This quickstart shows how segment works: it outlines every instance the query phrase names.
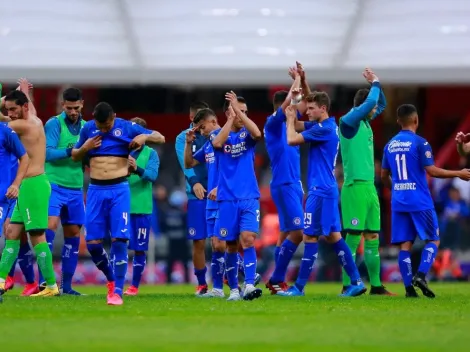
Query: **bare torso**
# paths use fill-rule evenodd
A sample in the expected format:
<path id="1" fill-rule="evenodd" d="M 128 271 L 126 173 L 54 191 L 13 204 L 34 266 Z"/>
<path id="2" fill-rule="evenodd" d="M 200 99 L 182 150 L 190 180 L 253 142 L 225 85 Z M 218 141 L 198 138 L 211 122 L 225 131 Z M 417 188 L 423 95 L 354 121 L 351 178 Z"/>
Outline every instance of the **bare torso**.
<path id="1" fill-rule="evenodd" d="M 30 115 L 25 119 L 20 119 L 9 122 L 9 127 L 13 129 L 18 134 L 23 145 L 30 159 L 30 162 L 25 177 L 32 177 L 45 173 L 46 145 L 46 140 L 42 121 L 36 116 Z"/>
<path id="2" fill-rule="evenodd" d="M 120 157 L 110 156 L 100 156 L 91 158 L 90 163 L 90 177 L 94 179 L 101 180 L 108 180 L 117 178 L 122 177 L 126 177 L 128 174 L 128 160 L 124 158 Z"/>

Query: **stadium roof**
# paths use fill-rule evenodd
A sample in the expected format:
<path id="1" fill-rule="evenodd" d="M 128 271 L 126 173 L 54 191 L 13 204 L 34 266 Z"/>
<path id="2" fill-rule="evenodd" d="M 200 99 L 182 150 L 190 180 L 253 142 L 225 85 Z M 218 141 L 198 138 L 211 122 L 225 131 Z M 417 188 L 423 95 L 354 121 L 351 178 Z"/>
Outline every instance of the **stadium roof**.
<path id="1" fill-rule="evenodd" d="M 23 75 L 39 83 L 136 84 L 200 84 L 221 85 L 225 83 L 259 85 L 282 83 L 287 80 L 287 67 L 300 60 L 308 71 L 311 80 L 320 83 L 362 83 L 361 70 L 368 65 L 379 73 L 382 80 L 392 83 L 470 83 L 470 1 L 412 0 L 298 0 L 290 4 L 282 0 L 239 0 L 230 8 L 221 7 L 222 3 L 216 0 L 81 0 L 67 1 L 67 7 L 62 0 L 23 0 L 17 3 L 0 2 L 0 81 L 12 81 Z"/>

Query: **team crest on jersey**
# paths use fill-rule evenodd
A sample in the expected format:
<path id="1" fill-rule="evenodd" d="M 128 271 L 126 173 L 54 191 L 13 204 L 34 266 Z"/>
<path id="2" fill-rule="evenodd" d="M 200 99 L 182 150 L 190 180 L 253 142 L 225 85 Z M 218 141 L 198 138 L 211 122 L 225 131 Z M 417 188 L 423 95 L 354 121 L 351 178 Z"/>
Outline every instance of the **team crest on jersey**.
<path id="1" fill-rule="evenodd" d="M 300 225 L 301 221 L 302 220 L 298 217 L 297 217 L 293 219 L 293 224 L 297 226 Z"/>
<path id="2" fill-rule="evenodd" d="M 359 220 L 357 218 L 353 218 L 351 221 L 351 223 L 353 226 L 357 226 L 359 224 Z"/>
<path id="3" fill-rule="evenodd" d="M 228 232 L 225 228 L 221 228 L 219 232 L 221 237 L 226 237 L 228 233 Z"/>
<path id="4" fill-rule="evenodd" d="M 196 233 L 196 232 L 195 228 L 190 228 L 189 227 L 188 232 L 190 236 L 194 236 Z"/>
<path id="5" fill-rule="evenodd" d="M 231 151 L 231 146 L 227 144 L 225 145 L 224 146 L 224 152 L 226 153 L 230 153 Z"/>
<path id="6" fill-rule="evenodd" d="M 113 132 L 113 134 L 115 137 L 119 137 L 122 136 L 122 130 L 120 129 L 115 129 Z"/>
<path id="7" fill-rule="evenodd" d="M 432 157 L 432 153 L 430 151 L 426 151 L 425 154 L 425 155 L 427 158 L 431 158 Z"/>
<path id="8" fill-rule="evenodd" d="M 244 131 L 240 134 L 239 138 L 240 136 L 241 139 L 246 138 L 247 134 L 246 131 Z"/>

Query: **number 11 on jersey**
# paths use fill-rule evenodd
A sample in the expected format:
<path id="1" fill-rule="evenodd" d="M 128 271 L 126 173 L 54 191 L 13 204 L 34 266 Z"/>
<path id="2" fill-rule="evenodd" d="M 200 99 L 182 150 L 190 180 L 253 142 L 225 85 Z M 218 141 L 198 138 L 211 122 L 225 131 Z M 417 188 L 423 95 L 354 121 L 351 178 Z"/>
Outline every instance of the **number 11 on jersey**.
<path id="1" fill-rule="evenodd" d="M 398 176 L 399 180 L 408 180 L 407 166 L 406 163 L 406 155 L 404 154 L 397 154 L 395 158 L 397 168 Z"/>

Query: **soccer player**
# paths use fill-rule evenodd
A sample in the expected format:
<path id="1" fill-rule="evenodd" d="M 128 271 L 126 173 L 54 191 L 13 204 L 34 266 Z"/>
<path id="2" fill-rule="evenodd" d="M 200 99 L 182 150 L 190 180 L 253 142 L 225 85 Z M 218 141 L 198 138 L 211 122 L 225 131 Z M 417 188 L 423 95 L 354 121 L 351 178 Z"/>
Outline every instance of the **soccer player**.
<path id="1" fill-rule="evenodd" d="M 254 150 L 256 143 L 261 137 L 261 133 L 256 124 L 242 112 L 241 107 L 246 108 L 239 103 L 239 99 L 234 92 L 230 92 L 225 95 L 235 114 L 228 113 L 226 124 L 212 140 L 212 144 L 216 151 L 216 159 L 218 163 L 219 177 L 217 188 L 217 197 L 219 212 L 219 216 L 216 226 L 216 233 L 219 239 L 227 242 L 226 273 L 230 290 L 229 300 L 240 300 L 241 296 L 238 287 L 238 241 L 240 241 L 244 252 L 245 286 L 242 299 L 249 300 L 259 298 L 263 291 L 255 287 L 257 260 L 254 242 L 259 229 L 259 200 L 260 194 L 254 169 L 254 161 L 255 157 Z"/>
<path id="2" fill-rule="evenodd" d="M 148 130 L 136 123 L 117 118 L 111 106 L 107 103 L 101 102 L 94 107 L 93 120 L 86 122 L 81 131 L 79 139 L 72 151 L 72 160 L 81 160 L 86 156 L 90 156 L 90 185 L 87 192 L 87 204 L 85 214 L 85 221 L 87 248 L 97 268 L 103 272 L 108 281 L 107 305 L 122 305 L 123 288 L 128 264 L 127 242 L 131 237 L 130 216 L 131 203 L 128 179 L 128 158 L 130 150 L 139 149 L 147 142 L 164 143 L 165 139 L 160 133 Z M 109 232 L 112 240 L 111 250 L 114 256 L 114 269 L 102 244 L 103 239 Z"/>
<path id="3" fill-rule="evenodd" d="M 307 113 L 309 120 L 315 122 L 312 127 L 298 134 L 295 129 L 296 113 L 295 108 L 291 106 L 286 109 L 287 123 L 287 143 L 293 146 L 309 142 L 308 189 L 308 195 L 305 207 L 304 230 L 304 239 L 305 247 L 297 280 L 287 291 L 280 291 L 276 294 L 283 296 L 303 296 L 305 287 L 318 254 L 318 236 L 325 236 L 326 241 L 333 245 L 340 263 L 352 279 L 352 283 L 342 296 L 359 296 L 367 290 L 361 280 L 351 252 L 342 237 L 338 204 L 338 187 L 334 174 L 339 147 L 338 127 L 333 117 L 329 117 L 328 112 L 330 105 L 329 96 L 324 92 L 314 92 L 306 97 L 307 107 Z"/>
<path id="4" fill-rule="evenodd" d="M 72 150 L 78 140 L 80 132 L 85 123 L 82 117 L 83 100 L 81 91 L 76 88 L 68 88 L 62 94 L 62 113 L 49 119 L 45 125 L 46 143 L 46 173 L 51 185 L 51 196 L 49 204 L 49 221 L 45 236 L 52 252 L 55 233 L 61 220 L 64 237 L 64 243 L 62 251 L 62 275 L 60 287 L 61 294 L 81 295 L 72 288 L 72 280 L 77 266 L 80 240 L 80 231 L 85 219 L 85 213 L 83 193 L 83 167 L 81 161 L 74 161 L 71 157 Z M 40 288 L 45 286 L 40 272 Z"/>
<path id="5" fill-rule="evenodd" d="M 46 241 L 45 232 L 47 228 L 49 200 L 51 190 L 49 182 L 45 174 L 46 140 L 42 121 L 33 113 L 34 107 L 24 92 L 17 90 L 8 94 L 5 98 L 5 105 L 8 112 L 8 117 L 12 119 L 8 124 L 19 136 L 28 154 L 30 161 L 18 195 L 18 199 L 9 224 L 6 235 L 7 240 L 0 265 L 0 294 L 4 292 L 6 277 L 19 253 L 21 232 L 25 230 L 29 233 L 30 239 L 35 251 L 39 268 L 44 276 L 47 285 L 44 290 L 31 296 L 54 296 L 59 294 L 52 262 L 52 255 Z"/>
<path id="6" fill-rule="evenodd" d="M 370 69 L 366 69 L 363 75 L 372 85 L 370 89 L 360 89 L 354 96 L 354 107 L 344 116 L 340 120 L 340 128 L 341 150 L 344 173 L 344 183 L 341 193 L 341 204 L 343 227 L 347 234 L 346 241 L 353 254 L 354 258 L 361 240 L 361 233 L 364 237 L 364 258 L 369 275 L 371 285 L 370 294 L 381 295 L 393 295 L 385 289 L 381 282 L 380 275 L 379 233 L 380 229 L 380 207 L 377 192 L 374 183 L 375 178 L 373 133 L 370 122 L 384 111 L 386 103 L 378 78 Z M 350 284 L 350 278 L 343 270 L 343 293 Z"/>
<path id="7" fill-rule="evenodd" d="M 125 295 L 133 296 L 137 295 L 142 275 L 144 271 L 146 263 L 146 252 L 148 252 L 151 223 L 151 218 L 153 207 L 153 192 L 152 185 L 156 181 L 160 162 L 156 151 L 148 146 L 143 146 L 143 148 L 129 155 L 129 170 L 131 174 L 128 179 L 131 196 L 131 208 L 130 212 L 131 234 L 129 245 L 129 249 L 134 251 L 132 283 L 130 287 L 126 290 Z M 147 124 L 144 119 L 136 117 L 130 121 L 147 129 Z"/>
<path id="8" fill-rule="evenodd" d="M 16 199 L 20 185 L 29 164 L 29 158 L 16 133 L 4 124 L 0 123 L 0 164 L 7 166 L 2 171 L 2 176 L 0 179 L 0 237 L 8 225 L 9 220 L 6 220 L 10 217 L 16 203 Z M 27 263 L 23 257 L 20 266 L 24 274 L 28 285 L 34 285 L 34 293 L 37 293 L 37 285 L 34 281 L 34 274 L 31 262 Z M 19 248 L 30 252 L 29 244 L 26 240 L 26 245 L 21 244 Z M 12 271 L 8 277 L 12 277 L 14 274 L 15 265 L 12 265 Z M 10 165 L 14 165 L 13 160 L 16 164 L 15 167 L 7 167 Z M 22 295 L 27 295 L 26 289 Z"/>
<path id="9" fill-rule="evenodd" d="M 186 143 L 186 135 L 189 130 L 194 127 L 193 120 L 199 110 L 210 108 L 205 102 L 198 101 L 191 104 L 189 116 L 191 123 L 190 127 L 179 134 L 176 139 L 175 147 L 179 163 L 185 177 L 186 183 L 186 191 L 188 199 L 187 210 L 187 238 L 192 241 L 193 245 L 192 251 L 194 271 L 198 284 L 195 294 L 198 296 L 204 295 L 208 290 L 206 279 L 206 275 L 207 271 L 205 259 L 205 241 L 207 237 L 206 216 L 207 170 L 205 166 L 201 164 L 189 169 L 184 168 L 184 151 Z M 193 153 L 200 149 L 204 145 L 207 140 L 202 134 L 196 131 L 194 140 L 191 150 Z"/>
<path id="10" fill-rule="evenodd" d="M 291 101 L 301 97 L 300 92 L 301 77 L 299 72 L 291 69 L 294 79 L 290 92 L 280 91 L 275 93 L 273 99 L 274 113 L 268 117 L 264 127 L 264 132 L 266 147 L 271 162 L 272 178 L 270 186 L 271 190 L 271 195 L 278 211 L 280 227 L 281 232 L 279 237 L 275 255 L 275 270 L 266 285 L 273 295 L 282 290 L 287 290 L 288 286 L 285 281 L 285 277 L 288 266 L 298 246 L 302 242 L 304 223 L 303 198 L 304 194 L 300 177 L 300 146 L 288 146 L 286 135 L 286 122 L 285 110 Z M 301 126 L 300 131 L 305 129 L 304 122 L 298 121 Z M 300 99 L 294 103 L 300 103 Z"/>
<path id="11" fill-rule="evenodd" d="M 192 168 L 200 164 L 206 164 L 208 175 L 208 182 L 207 184 L 209 192 L 206 208 L 206 223 L 208 237 L 211 238 L 212 249 L 211 272 L 213 289 L 204 294 L 203 297 L 225 297 L 223 290 L 223 278 L 225 270 L 225 258 L 226 242 L 218 238 L 215 234 L 215 223 L 217 218 L 218 208 L 217 199 L 218 168 L 213 146 L 209 139 L 202 147 L 194 153 L 192 151 L 192 146 L 196 138 L 195 132 L 200 131 L 203 136 L 207 138 L 214 138 L 216 134 L 220 129 L 215 113 L 210 109 L 202 109 L 196 115 L 193 121 L 194 127 L 187 132 L 186 139 L 186 144 L 184 152 L 184 164 L 186 168 Z"/>
<path id="12" fill-rule="evenodd" d="M 466 181 L 470 181 L 470 172 L 467 168 L 460 171 L 448 171 L 435 166 L 431 147 L 427 141 L 416 134 L 419 122 L 416 108 L 412 105 L 406 104 L 400 106 L 397 110 L 397 119 L 402 131 L 391 139 L 384 149 L 381 176 L 384 183 L 392 188 L 392 243 L 400 246 L 400 250 L 398 258 L 399 266 L 406 292 L 406 297 L 418 297 L 413 285 L 418 287 L 424 295 L 433 299 L 435 295 L 428 286 L 426 280 L 426 275 L 430 270 L 438 250 L 440 241 L 439 234 L 438 221 L 430 191 L 427 184 L 426 173 L 431 177 L 442 178 L 451 178 L 458 177 Z M 421 261 L 416 275 L 412 276 L 412 269 L 410 251 L 417 236 L 426 243 L 422 252 Z"/>

